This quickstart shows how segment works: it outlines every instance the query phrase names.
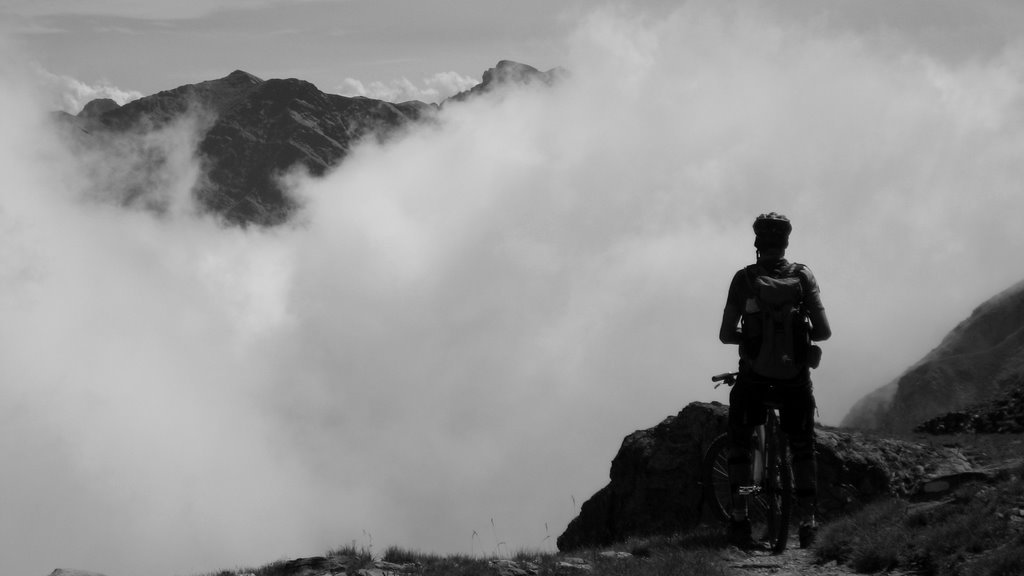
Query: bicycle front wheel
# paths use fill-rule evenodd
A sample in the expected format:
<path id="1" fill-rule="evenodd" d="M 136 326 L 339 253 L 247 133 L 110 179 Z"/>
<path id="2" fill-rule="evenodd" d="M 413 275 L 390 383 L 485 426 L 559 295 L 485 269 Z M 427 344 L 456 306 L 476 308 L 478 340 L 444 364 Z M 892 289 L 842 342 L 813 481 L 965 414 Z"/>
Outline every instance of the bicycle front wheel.
<path id="1" fill-rule="evenodd" d="M 702 468 L 704 497 L 715 517 L 724 522 L 729 520 L 732 511 L 731 490 L 728 462 L 730 448 L 727 434 L 721 434 L 713 440 L 705 453 Z"/>
<path id="2" fill-rule="evenodd" d="M 748 479 L 761 478 L 759 483 L 740 487 L 741 495 L 733 495 L 731 488 L 729 458 L 731 448 L 727 434 L 722 434 L 714 439 L 705 453 L 702 468 L 705 501 L 709 503 L 713 515 L 723 522 L 730 521 L 734 507 L 733 497 L 746 499 L 739 508 L 745 508 L 753 526 L 763 528 L 778 515 L 772 512 L 771 500 L 766 489 L 765 473 L 756 473 L 753 469 L 757 462 L 764 466 L 765 458 L 755 456 L 753 452 L 758 451 L 756 433 L 751 439 L 751 456 L 749 462 L 751 468 L 747 475 Z"/>

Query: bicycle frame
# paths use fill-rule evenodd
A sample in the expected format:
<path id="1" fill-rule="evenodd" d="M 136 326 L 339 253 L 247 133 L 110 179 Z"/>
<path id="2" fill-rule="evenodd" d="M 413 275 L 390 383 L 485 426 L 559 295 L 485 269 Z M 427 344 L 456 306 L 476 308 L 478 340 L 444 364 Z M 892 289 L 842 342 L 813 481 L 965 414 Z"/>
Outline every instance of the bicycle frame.
<path id="1" fill-rule="evenodd" d="M 739 497 L 745 499 L 745 505 L 759 523 L 763 520 L 764 528 L 763 539 L 771 543 L 774 552 L 779 553 L 785 549 L 788 538 L 793 495 L 792 488 L 792 476 L 787 453 L 788 445 L 780 429 L 777 404 L 767 404 L 768 412 L 766 423 L 755 427 L 751 440 L 751 484 L 738 487 Z M 727 435 L 723 434 L 716 438 L 707 449 L 703 463 L 706 490 L 712 502 L 717 516 L 728 521 L 734 507 L 727 461 L 730 444 Z M 725 373 L 712 378 L 719 386 L 723 383 L 732 386 L 736 382 L 737 373 Z"/>

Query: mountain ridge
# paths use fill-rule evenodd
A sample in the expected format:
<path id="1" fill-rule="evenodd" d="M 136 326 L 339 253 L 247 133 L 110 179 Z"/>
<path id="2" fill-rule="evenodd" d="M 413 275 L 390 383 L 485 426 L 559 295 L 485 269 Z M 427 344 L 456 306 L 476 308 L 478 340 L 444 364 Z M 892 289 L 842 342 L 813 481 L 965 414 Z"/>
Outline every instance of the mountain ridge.
<path id="1" fill-rule="evenodd" d="M 298 169 L 318 178 L 340 164 L 357 143 L 369 137 L 383 142 L 416 123 L 431 122 L 442 107 L 480 97 L 499 90 L 532 85 L 550 86 L 567 74 L 560 68 L 542 72 L 530 66 L 504 59 L 485 72 L 481 83 L 438 104 L 411 101 L 395 103 L 359 96 L 351 97 L 323 92 L 310 82 L 294 78 L 265 80 L 239 69 L 221 78 L 184 85 L 143 97 L 120 106 L 109 98 L 89 101 L 78 114 L 56 113 L 53 118 L 64 127 L 83 158 L 97 152 L 120 171 L 134 175 L 128 184 L 112 179 L 96 186 L 122 204 L 158 211 L 167 210 L 168 200 L 153 197 L 153 184 L 161 179 L 160 170 L 166 170 L 170 153 L 148 137 L 186 118 L 193 118 L 197 135 L 196 154 L 201 173 L 191 192 L 202 211 L 214 214 L 228 224 L 270 226 L 286 223 L 299 206 L 280 182 L 281 176 Z"/>

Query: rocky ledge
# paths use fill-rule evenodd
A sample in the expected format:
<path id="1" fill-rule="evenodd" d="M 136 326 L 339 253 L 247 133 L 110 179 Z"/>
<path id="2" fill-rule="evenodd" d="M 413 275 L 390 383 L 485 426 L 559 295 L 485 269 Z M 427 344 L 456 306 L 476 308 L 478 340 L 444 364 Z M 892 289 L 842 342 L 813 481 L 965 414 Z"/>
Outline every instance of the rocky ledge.
<path id="1" fill-rule="evenodd" d="M 559 550 L 568 551 L 589 547 L 601 547 L 633 537 L 678 533 L 712 518 L 703 502 L 701 470 L 703 455 L 713 439 L 727 430 L 728 407 L 718 403 L 693 403 L 653 428 L 638 431 L 626 437 L 611 464 L 610 482 L 582 505 L 580 513 L 557 540 Z M 912 496 L 931 480 L 971 472 L 973 464 L 958 450 L 921 442 L 875 437 L 863 433 L 824 427 L 817 427 L 819 510 L 824 519 L 849 512 L 866 502 L 889 496 Z"/>

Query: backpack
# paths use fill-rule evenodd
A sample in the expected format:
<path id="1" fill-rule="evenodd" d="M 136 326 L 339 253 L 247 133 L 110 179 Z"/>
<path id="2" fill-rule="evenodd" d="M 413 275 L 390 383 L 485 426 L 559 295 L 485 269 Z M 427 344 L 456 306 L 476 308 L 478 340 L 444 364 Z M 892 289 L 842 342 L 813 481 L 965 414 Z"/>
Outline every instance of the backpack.
<path id="1" fill-rule="evenodd" d="M 775 379 L 791 379 L 796 377 L 807 367 L 810 342 L 807 321 L 803 306 L 804 287 L 802 277 L 799 273 L 803 266 L 795 263 L 789 263 L 778 269 L 770 271 L 756 264 L 746 267 L 746 275 L 752 300 L 747 303 L 742 322 L 742 332 L 747 343 L 745 356 L 756 374 Z"/>

